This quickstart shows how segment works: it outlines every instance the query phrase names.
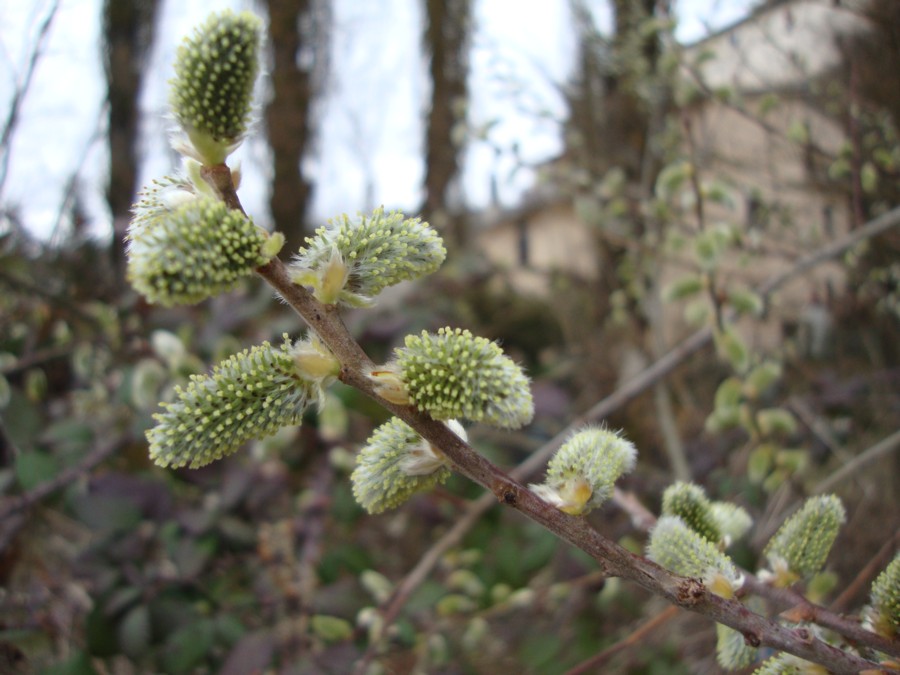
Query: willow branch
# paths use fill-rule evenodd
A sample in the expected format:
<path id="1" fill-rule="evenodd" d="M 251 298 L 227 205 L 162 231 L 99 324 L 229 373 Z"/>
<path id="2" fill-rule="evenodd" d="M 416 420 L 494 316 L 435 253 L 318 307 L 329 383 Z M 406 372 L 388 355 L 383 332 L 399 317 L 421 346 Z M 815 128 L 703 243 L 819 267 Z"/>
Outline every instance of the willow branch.
<path id="1" fill-rule="evenodd" d="M 875 663 L 837 649 L 817 639 L 806 629 L 789 629 L 751 612 L 738 601 L 724 599 L 713 594 L 698 581 L 677 576 L 646 559 L 635 555 L 595 531 L 584 519 L 566 514 L 553 507 L 476 452 L 445 425 L 419 412 L 412 407 L 393 404 L 378 397 L 367 374 L 372 365 L 345 327 L 337 312 L 322 305 L 305 289 L 292 283 L 283 262 L 276 258 L 256 270 L 308 323 L 342 363 L 341 380 L 373 398 L 443 452 L 458 472 L 491 492 L 501 502 L 518 510 L 562 539 L 588 553 L 607 576 L 617 576 L 631 581 L 681 607 L 707 616 L 740 631 L 751 644 L 766 645 L 824 665 L 836 672 L 857 672 L 862 669 L 878 667 Z"/>
<path id="2" fill-rule="evenodd" d="M 875 663 L 835 648 L 819 640 L 805 628 L 790 629 L 753 613 L 736 600 L 726 600 L 712 593 L 697 580 L 680 577 L 641 557 L 633 554 L 599 534 L 584 519 L 566 514 L 549 505 L 521 484 L 480 455 L 442 423 L 436 421 L 409 406 L 400 406 L 381 399 L 375 392 L 368 376 L 373 364 L 347 330 L 335 307 L 322 305 L 305 288 L 293 284 L 286 268 L 279 258 L 274 259 L 256 270 L 312 328 L 342 364 L 340 379 L 371 397 L 418 432 L 421 436 L 441 449 L 457 471 L 491 492 L 501 502 L 518 510 L 562 539 L 588 553 L 606 576 L 618 576 L 631 581 L 681 607 L 705 615 L 742 633 L 750 644 L 766 645 L 826 666 L 835 672 L 852 672 L 877 667 Z M 241 208 L 233 187 L 230 174 L 224 166 L 206 168 L 205 177 L 219 192 L 230 207 Z M 697 350 L 709 341 L 712 332 L 707 329 L 689 338 L 685 344 L 697 343 Z"/>

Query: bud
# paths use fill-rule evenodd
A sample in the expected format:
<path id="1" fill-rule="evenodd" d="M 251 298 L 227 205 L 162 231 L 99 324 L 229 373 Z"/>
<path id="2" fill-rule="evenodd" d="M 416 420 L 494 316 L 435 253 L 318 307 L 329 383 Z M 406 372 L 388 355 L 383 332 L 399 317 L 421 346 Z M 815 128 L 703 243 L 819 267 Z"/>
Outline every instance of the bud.
<path id="1" fill-rule="evenodd" d="M 870 605 L 867 611 L 867 624 L 876 632 L 890 639 L 900 638 L 900 554 L 898 554 L 882 573 L 877 577 L 871 588 Z"/>
<path id="2" fill-rule="evenodd" d="M 698 578 L 704 583 L 711 592 L 725 598 L 732 598 L 737 590 L 742 586 L 743 580 L 731 560 L 712 543 L 687 526 L 679 516 L 663 515 L 652 530 L 647 550 L 648 557 L 653 561 L 679 575 Z"/>
<path id="3" fill-rule="evenodd" d="M 286 339 L 279 349 L 267 342 L 236 354 L 216 366 L 211 375 L 193 375 L 186 388 L 175 387 L 176 401 L 162 404 L 164 412 L 153 415 L 158 424 L 147 432 L 151 458 L 161 466 L 198 468 L 234 452 L 246 441 L 272 435 L 284 426 L 299 425 L 308 402 L 316 395 L 315 383 L 305 379 L 298 371 L 292 354 L 290 340 Z"/>
<path id="4" fill-rule="evenodd" d="M 768 560 L 775 578 L 775 583 L 780 586 L 787 586 L 797 579 L 809 577 L 821 570 L 836 538 L 841 525 L 845 520 L 845 510 L 840 500 L 834 495 L 809 498 L 800 509 L 785 522 L 768 543 L 764 550 L 764 554 Z"/>
<path id="5" fill-rule="evenodd" d="M 175 117 L 188 138 L 175 149 L 208 165 L 221 164 L 240 143 L 247 130 L 250 118 L 253 88 L 259 68 L 259 56 L 261 20 L 249 12 L 234 13 L 228 10 L 210 15 L 206 22 L 195 30 L 193 37 L 185 38 L 178 50 L 174 66 L 175 76 L 170 82 L 170 102 Z"/>
<path id="6" fill-rule="evenodd" d="M 311 334 L 308 338 L 295 344 L 291 349 L 291 354 L 298 373 L 305 379 L 315 384 L 320 404 L 324 404 L 324 389 L 334 381 L 340 373 L 341 365 L 338 360 L 317 336 Z"/>
<path id="7" fill-rule="evenodd" d="M 214 295 L 231 290 L 240 280 L 268 261 L 262 252 L 267 239 L 266 233 L 254 225 L 250 219 L 238 211 L 229 209 L 224 203 L 204 196 L 194 198 L 169 211 L 160 211 L 156 218 L 134 220 L 128 234 L 128 280 L 150 302 L 170 306 L 180 304 L 194 304 Z"/>
<path id="8" fill-rule="evenodd" d="M 482 337 L 474 337 L 468 330 L 441 328 L 436 335 L 423 331 L 420 336 L 411 335 L 406 337 L 405 348 L 396 349 L 396 368 L 406 385 L 410 402 L 437 420 L 461 418 L 507 428 L 519 428 L 532 420 L 534 408 L 528 379 L 519 367 L 494 343 Z"/>
<path id="9" fill-rule="evenodd" d="M 680 517 L 686 525 L 713 544 L 718 544 L 723 536 L 713 515 L 711 504 L 702 488 L 691 483 L 677 482 L 666 489 L 663 494 L 662 505 L 662 514 Z"/>
<path id="10" fill-rule="evenodd" d="M 424 439 L 403 421 L 397 418 L 393 418 L 375 431 L 357 457 L 357 466 L 352 475 L 353 493 L 358 503 L 370 513 L 377 514 L 406 502 L 414 493 L 431 489 L 449 478 L 448 461 L 441 451 Z M 466 439 L 465 432 L 457 422 L 452 421 L 447 424 L 459 437 Z"/>
<path id="11" fill-rule="evenodd" d="M 588 428 L 574 434 L 562 445 L 549 462 L 546 479 L 543 484 L 528 486 L 540 497 L 564 512 L 575 515 L 584 514 L 599 506 L 611 497 L 615 483 L 621 476 L 633 470 L 636 460 L 637 452 L 633 444 L 612 431 L 600 428 Z"/>
<path id="12" fill-rule="evenodd" d="M 402 213 L 395 211 L 385 215 L 383 208 L 377 208 L 369 218 L 361 215 L 358 221 L 352 221 L 345 215 L 330 221 L 327 226 L 317 229 L 315 237 L 307 238 L 307 247 L 301 249 L 291 266 L 292 278 L 295 284 L 311 287 L 317 299 L 326 304 L 342 304 L 354 307 L 364 307 L 374 305 L 374 298 L 385 288 L 406 280 L 413 280 L 436 271 L 445 258 L 446 252 L 441 239 L 430 226 L 417 218 L 405 219 Z"/>

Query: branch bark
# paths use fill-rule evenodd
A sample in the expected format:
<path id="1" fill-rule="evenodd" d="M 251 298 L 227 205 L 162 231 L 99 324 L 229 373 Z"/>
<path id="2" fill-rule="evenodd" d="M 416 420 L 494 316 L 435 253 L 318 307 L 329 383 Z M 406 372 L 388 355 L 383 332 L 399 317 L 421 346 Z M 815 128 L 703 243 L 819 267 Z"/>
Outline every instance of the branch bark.
<path id="1" fill-rule="evenodd" d="M 518 510 L 562 539 L 590 555 L 605 575 L 622 577 L 684 609 L 705 615 L 742 633 L 749 644 L 768 646 L 823 665 L 836 673 L 852 673 L 880 667 L 876 663 L 836 648 L 818 639 L 806 628 L 788 628 L 751 612 L 738 600 L 726 600 L 712 593 L 697 580 L 677 576 L 648 560 L 633 554 L 594 530 L 583 518 L 568 515 L 549 505 L 519 482 L 480 455 L 447 427 L 409 406 L 399 406 L 382 399 L 375 393 L 368 375 L 373 365 L 341 320 L 336 307 L 322 305 L 305 288 L 293 284 L 281 259 L 274 259 L 256 270 L 308 324 L 316 332 L 342 364 L 340 380 L 369 396 L 417 431 L 421 436 L 441 449 L 457 471 L 491 492 L 498 501 Z M 241 208 L 227 167 L 206 167 L 205 176 L 232 208 Z M 706 329 L 697 332 L 680 346 L 697 349 L 709 342 L 712 331 Z M 867 230 L 876 233 L 900 222 L 899 208 L 880 218 L 878 225 Z M 845 248 L 859 239 L 860 229 L 825 249 L 833 255 L 845 249 L 835 245 L 849 240 Z M 769 294 L 793 275 L 783 274 L 761 291 Z M 798 273 L 814 264 L 810 256 L 797 263 Z M 668 360 L 671 369 L 681 361 L 674 357 Z M 823 260 L 830 256 L 820 252 L 815 259 Z"/>

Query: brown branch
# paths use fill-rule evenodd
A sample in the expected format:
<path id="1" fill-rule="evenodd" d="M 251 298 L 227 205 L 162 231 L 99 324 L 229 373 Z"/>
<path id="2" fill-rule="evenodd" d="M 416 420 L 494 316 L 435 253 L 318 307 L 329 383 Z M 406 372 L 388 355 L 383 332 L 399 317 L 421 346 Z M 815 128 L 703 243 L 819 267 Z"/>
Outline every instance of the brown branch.
<path id="1" fill-rule="evenodd" d="M 375 393 L 367 373 L 372 364 L 351 336 L 335 311 L 324 307 L 305 289 L 293 284 L 282 262 L 276 258 L 257 270 L 310 325 L 342 363 L 341 380 L 373 398 L 443 452 L 458 472 L 490 491 L 501 502 L 518 510 L 562 539 L 589 554 L 606 576 L 618 576 L 631 581 L 682 608 L 703 614 L 740 632 L 753 644 L 766 645 L 824 665 L 836 672 L 857 672 L 862 669 L 875 668 L 877 664 L 837 649 L 817 639 L 806 629 L 789 629 L 753 613 L 736 600 L 726 600 L 713 594 L 697 580 L 679 577 L 644 558 L 635 555 L 602 536 L 583 519 L 566 514 L 553 507 L 477 453 L 445 425 L 420 413 L 410 406 L 399 406 L 379 398 Z"/>
<path id="2" fill-rule="evenodd" d="M 788 628 L 751 612 L 738 600 L 726 600 L 713 594 L 698 581 L 677 576 L 646 559 L 635 555 L 602 536 L 583 519 L 566 514 L 553 507 L 477 453 L 447 427 L 407 406 L 399 406 L 378 398 L 367 375 L 373 365 L 347 330 L 335 308 L 322 305 L 304 288 L 292 283 L 286 268 L 278 257 L 256 270 L 310 326 L 328 346 L 342 364 L 341 380 L 371 397 L 443 451 L 458 472 L 490 491 L 501 502 L 518 510 L 562 539 L 589 554 L 605 575 L 627 579 L 680 607 L 705 615 L 742 633 L 751 644 L 768 646 L 826 666 L 833 671 L 850 673 L 879 667 L 875 663 L 833 647 L 819 640 L 806 628 Z M 216 187 L 231 208 L 240 208 L 226 167 L 208 167 L 207 180 Z M 697 332 L 680 346 L 689 352 L 709 343 L 711 331 L 706 329 Z M 783 274 L 770 284 L 769 293 L 793 275 Z M 798 273 L 812 265 L 807 257 L 798 263 Z M 665 362 L 672 369 L 681 361 L 674 357 Z M 900 223 L 900 208 L 892 213 Z"/>

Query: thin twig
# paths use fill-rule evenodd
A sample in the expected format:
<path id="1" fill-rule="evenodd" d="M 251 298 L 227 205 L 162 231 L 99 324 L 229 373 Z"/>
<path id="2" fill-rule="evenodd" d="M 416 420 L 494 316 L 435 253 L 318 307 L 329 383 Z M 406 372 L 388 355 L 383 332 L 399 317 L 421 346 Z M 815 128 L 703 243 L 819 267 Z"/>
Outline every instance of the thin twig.
<path id="1" fill-rule="evenodd" d="M 8 174 L 9 160 L 11 153 L 11 136 L 16 127 L 24 100 L 30 88 L 34 74 L 42 54 L 42 49 L 49 33 L 50 27 L 58 11 L 59 0 L 55 0 L 39 28 L 36 42 L 31 54 L 24 74 L 20 82 L 14 90 L 7 117 L 0 133 L 0 191 L 2 191 Z"/>
<path id="2" fill-rule="evenodd" d="M 62 471 L 53 478 L 38 485 L 26 493 L 5 499 L 0 505 L 0 552 L 6 550 L 15 535 L 27 522 L 24 512 L 31 507 L 79 478 L 113 455 L 121 448 L 124 442 L 123 438 L 114 438 L 99 445 L 76 464 Z"/>
<path id="3" fill-rule="evenodd" d="M 900 429 L 860 453 L 827 478 L 818 483 L 812 490 L 812 494 L 816 494 L 830 491 L 838 484 L 871 462 L 891 452 L 900 446 Z"/>
<path id="4" fill-rule="evenodd" d="M 653 618 L 645 622 L 618 642 L 567 671 L 564 675 L 580 675 L 598 672 L 596 669 L 604 665 L 614 656 L 638 643 L 660 626 L 674 618 L 678 613 L 678 607 L 670 606 Z"/>

